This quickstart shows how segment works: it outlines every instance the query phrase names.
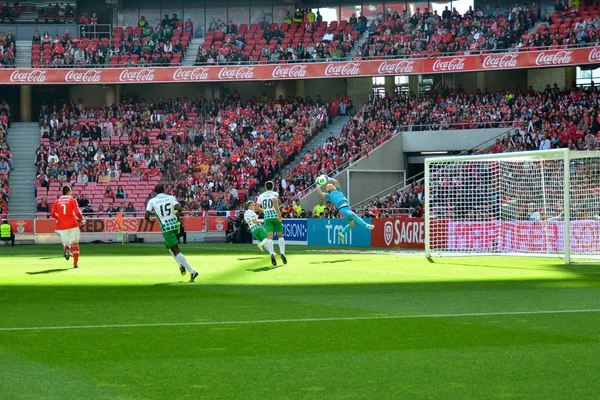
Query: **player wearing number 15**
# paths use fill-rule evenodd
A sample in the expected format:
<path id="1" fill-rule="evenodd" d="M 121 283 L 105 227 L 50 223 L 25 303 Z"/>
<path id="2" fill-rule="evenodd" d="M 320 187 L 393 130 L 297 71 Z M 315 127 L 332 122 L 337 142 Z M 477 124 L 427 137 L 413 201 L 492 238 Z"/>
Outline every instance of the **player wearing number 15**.
<path id="1" fill-rule="evenodd" d="M 164 186 L 161 184 L 157 184 L 154 190 L 157 194 L 154 198 L 150 199 L 146 207 L 145 220 L 151 223 L 155 223 L 152 217 L 152 212 L 156 215 L 160 224 L 163 237 L 171 255 L 178 264 L 181 274 L 185 276 L 186 270 L 191 274 L 190 282 L 194 282 L 198 274 L 191 266 L 185 257 L 180 251 L 178 247 L 178 243 L 179 225 L 178 216 L 181 212 L 181 206 L 175 197 L 170 195 L 164 194 Z"/>
<path id="2" fill-rule="evenodd" d="M 80 235 L 79 224 L 86 223 L 80 211 L 76 200 L 72 196 L 71 188 L 65 185 L 62 189 L 63 195 L 56 200 L 51 210 L 51 217 L 55 219 L 55 231 L 61 238 L 64 252 L 63 254 L 66 260 L 73 254 L 73 264 L 74 268 L 78 268 L 78 262 L 80 251 L 79 245 Z"/>

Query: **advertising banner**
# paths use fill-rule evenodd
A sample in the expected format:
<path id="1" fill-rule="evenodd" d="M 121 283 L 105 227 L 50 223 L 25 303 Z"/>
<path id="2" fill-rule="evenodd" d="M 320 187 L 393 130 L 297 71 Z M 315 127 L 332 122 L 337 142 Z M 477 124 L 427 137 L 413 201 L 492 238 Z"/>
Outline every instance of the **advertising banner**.
<path id="1" fill-rule="evenodd" d="M 334 219 L 308 219 L 308 244 L 313 245 L 324 246 L 371 247 L 371 236 L 372 232 L 363 227 L 358 226 L 346 233 L 344 243 L 340 242 L 338 235 L 348 223 L 347 219 L 336 218 Z M 371 219 L 365 219 L 366 223 L 370 223 Z"/>
<path id="2" fill-rule="evenodd" d="M 477 251 L 524 252 L 535 253 L 539 252 L 562 253 L 564 249 L 564 224 L 558 221 L 543 222 L 521 221 L 487 221 L 483 222 L 448 221 L 447 246 L 448 250 Z M 588 220 L 590 221 L 571 221 L 571 252 L 580 253 L 600 252 L 600 221 Z"/>
<path id="3" fill-rule="evenodd" d="M 17 234 L 29 233 L 33 233 L 33 229 L 34 221 L 32 220 L 14 220 L 12 219 L 8 221 L 9 223 L 12 227 L 14 233 Z"/>
<path id="4" fill-rule="evenodd" d="M 439 73 L 549 67 L 600 63 L 600 50 L 596 47 L 570 49 L 472 55 L 459 55 L 451 57 L 444 57 L 327 62 L 318 63 L 270 64 L 182 67 L 106 68 L 92 68 L 62 69 L 30 68 L 0 69 L 0 84 L 110 84 L 133 83 L 202 82 L 235 81 L 265 81 L 295 79 L 313 79 L 335 77 L 344 77 L 432 74 Z"/>
<path id="5" fill-rule="evenodd" d="M 397 248 L 408 248 L 423 249 L 425 241 L 425 226 L 423 218 L 410 218 L 407 216 L 400 216 L 396 217 L 377 219 L 373 220 L 374 226 L 371 242 L 372 247 Z"/>
<path id="6" fill-rule="evenodd" d="M 121 225 L 114 219 L 87 219 L 85 224 L 80 228 L 82 233 L 116 233 L 121 232 Z M 123 230 L 130 233 L 141 232 L 160 232 L 160 225 L 157 220 L 153 225 L 149 223 L 142 218 L 123 218 Z M 187 232 L 197 232 L 204 231 L 205 227 L 204 217 L 189 217 L 187 218 L 182 218 L 182 224 Z M 55 221 L 52 219 L 35 219 L 35 233 L 40 234 L 55 233 Z"/>
<path id="7" fill-rule="evenodd" d="M 283 233 L 287 244 L 298 245 L 308 245 L 308 225 L 306 219 L 283 219 Z M 277 232 L 274 235 L 274 240 L 278 239 Z M 256 244 L 259 242 L 253 239 L 253 243 Z"/>

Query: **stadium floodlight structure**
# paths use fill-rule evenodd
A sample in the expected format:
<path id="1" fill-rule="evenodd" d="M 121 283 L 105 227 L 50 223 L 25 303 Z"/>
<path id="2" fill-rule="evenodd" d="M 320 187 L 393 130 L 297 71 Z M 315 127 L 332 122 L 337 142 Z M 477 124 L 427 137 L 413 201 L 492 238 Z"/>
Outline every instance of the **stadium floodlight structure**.
<path id="1" fill-rule="evenodd" d="M 572 259 L 600 259 L 600 151 L 571 151 L 566 149 L 465 156 L 448 156 L 425 159 L 425 248 L 427 257 L 449 255 L 493 255 L 554 256 L 564 258 L 565 263 L 570 263 Z"/>

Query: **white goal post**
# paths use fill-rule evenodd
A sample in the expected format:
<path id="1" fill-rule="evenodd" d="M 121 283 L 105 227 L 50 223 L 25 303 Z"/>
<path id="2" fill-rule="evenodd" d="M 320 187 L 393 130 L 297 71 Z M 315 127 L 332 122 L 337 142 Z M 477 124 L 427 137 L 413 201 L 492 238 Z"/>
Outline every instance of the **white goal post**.
<path id="1" fill-rule="evenodd" d="M 565 263 L 570 263 L 572 259 L 600 259 L 600 151 L 571 151 L 567 149 L 548 150 L 466 156 L 448 156 L 425 159 L 425 251 L 427 257 L 443 255 L 495 255 L 554 256 L 564 258 Z"/>

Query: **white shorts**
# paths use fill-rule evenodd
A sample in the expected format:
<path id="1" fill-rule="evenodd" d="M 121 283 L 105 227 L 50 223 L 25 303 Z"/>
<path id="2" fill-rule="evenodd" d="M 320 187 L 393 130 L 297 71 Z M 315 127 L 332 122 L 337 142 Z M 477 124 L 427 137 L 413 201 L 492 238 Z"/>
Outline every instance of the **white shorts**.
<path id="1" fill-rule="evenodd" d="M 69 245 L 73 243 L 78 243 L 80 239 L 80 230 L 77 226 L 76 228 L 72 228 L 63 230 L 55 230 L 55 231 L 61 238 L 63 246 Z"/>

